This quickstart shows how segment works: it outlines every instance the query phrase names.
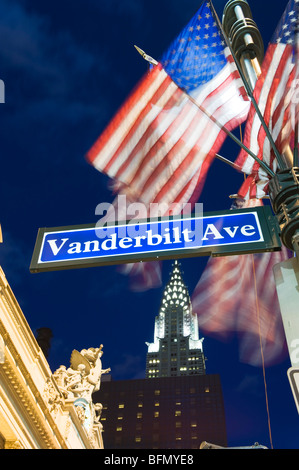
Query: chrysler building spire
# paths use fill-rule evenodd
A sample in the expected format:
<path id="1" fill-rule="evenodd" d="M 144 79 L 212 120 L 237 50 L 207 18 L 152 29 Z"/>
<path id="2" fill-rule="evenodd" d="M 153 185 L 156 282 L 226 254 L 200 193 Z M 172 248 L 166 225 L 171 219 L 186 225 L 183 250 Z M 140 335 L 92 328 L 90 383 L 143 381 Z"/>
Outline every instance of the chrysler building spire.
<path id="1" fill-rule="evenodd" d="M 146 378 L 177 376 L 194 374 L 199 375 L 205 374 L 205 363 L 202 344 L 203 338 L 199 340 L 197 316 L 192 313 L 192 307 L 188 290 L 184 282 L 178 261 L 174 261 L 171 275 L 163 294 L 159 314 L 155 319 L 154 339 L 154 343 L 146 343 L 148 347 L 146 374 Z"/>

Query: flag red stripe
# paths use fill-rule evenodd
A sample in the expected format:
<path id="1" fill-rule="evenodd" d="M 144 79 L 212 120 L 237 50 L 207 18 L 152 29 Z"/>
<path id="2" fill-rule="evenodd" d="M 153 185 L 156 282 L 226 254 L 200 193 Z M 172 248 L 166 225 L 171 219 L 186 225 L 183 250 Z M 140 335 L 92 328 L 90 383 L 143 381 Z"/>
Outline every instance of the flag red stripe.
<path id="1" fill-rule="evenodd" d="M 112 165 L 117 159 L 120 153 L 125 150 L 125 148 L 135 134 L 140 124 L 143 120 L 148 114 L 152 106 L 156 104 L 163 95 L 171 83 L 171 78 L 165 75 L 165 78 L 155 93 L 146 104 L 146 105 L 133 124 L 128 133 L 124 138 L 119 147 L 115 151 L 108 163 L 103 169 L 104 172 L 108 174 L 110 169 Z M 130 154 L 130 160 L 134 157 L 134 153 L 136 153 L 142 146 L 148 137 L 148 134 L 144 134 L 140 139 L 137 145 L 134 150 L 134 152 Z M 120 178 L 121 174 L 129 163 L 127 158 L 122 164 L 115 174 L 115 178 Z M 126 120 L 126 113 L 124 110 L 123 115 L 123 119 Z M 167 104 L 171 102 L 172 98 L 171 96 Z M 146 130 L 149 132 L 150 128 Z M 138 93 L 139 96 L 139 90 Z"/>
<path id="2" fill-rule="evenodd" d="M 196 157 L 201 146 L 209 137 L 213 129 L 215 129 L 215 125 L 210 121 L 199 111 L 192 123 L 182 136 L 179 142 L 178 141 L 168 154 L 166 154 L 165 158 L 152 174 L 147 183 L 142 185 L 143 191 L 145 191 L 148 186 L 152 185 L 156 176 L 161 174 L 162 169 L 170 162 L 175 162 L 175 155 L 177 155 L 180 149 L 184 148 L 184 142 L 187 142 L 189 138 L 192 134 L 194 129 L 200 125 L 203 117 L 207 124 L 200 129 L 201 133 L 197 141 L 193 148 L 188 154 L 184 160 L 173 174 L 173 181 L 177 178 L 178 174 L 183 172 L 187 167 L 190 168 L 191 162 L 196 163 Z M 210 151 L 205 156 L 206 159 L 209 154 L 215 154 L 220 147 L 226 135 L 219 130 L 214 141 L 210 140 L 212 147 Z M 226 124 L 226 129 L 231 129 L 240 123 L 240 119 L 233 118 L 230 122 Z M 145 161 L 138 170 L 135 176 L 136 182 L 144 170 L 145 166 Z M 222 106 L 215 111 L 214 111 L 213 115 L 216 119 L 222 115 Z M 164 134 L 163 137 L 167 140 L 170 136 Z M 156 148 L 152 149 L 154 156 L 156 153 Z M 168 192 L 168 187 L 165 186 L 164 192 Z M 222 86 L 218 88 L 222 92 Z M 201 162 L 198 159 L 197 165 Z M 173 132 L 175 129 L 169 129 Z M 160 145 L 159 141 L 156 145 Z M 130 183 L 134 183 L 133 179 Z M 175 125 L 176 121 L 172 124 Z"/>
<path id="3" fill-rule="evenodd" d="M 254 96 L 272 136 L 278 151 L 282 154 L 293 139 L 294 131 L 291 119 L 292 108 L 291 93 L 295 78 L 295 68 L 293 62 L 293 45 L 281 42 L 269 44 L 262 66 L 262 73 L 257 82 L 254 91 Z M 274 152 L 253 106 L 251 105 L 245 130 L 244 139 L 244 144 L 248 147 L 275 172 L 277 169 L 277 163 Z M 254 161 L 244 150 L 241 150 L 235 162 L 245 172 L 250 176 L 249 180 L 242 185 L 239 191 L 239 195 L 244 197 L 253 184 L 258 184 L 257 190 L 261 196 L 266 193 L 268 189 L 269 177 L 260 166 L 258 162 Z"/>
<path id="4" fill-rule="evenodd" d="M 197 313 L 199 327 L 203 334 L 220 338 L 228 338 L 233 335 L 239 336 L 240 359 L 244 362 L 257 366 L 263 365 L 260 346 L 261 339 L 265 365 L 271 365 L 285 358 L 285 337 L 282 324 L 272 269 L 275 264 L 289 257 L 285 248 L 280 252 L 214 258 L 210 258 L 206 267 L 192 295 L 192 303 L 193 311 Z M 245 208 L 263 204 L 260 200 L 245 201 Z"/>
<path id="5" fill-rule="evenodd" d="M 87 158 L 91 163 L 95 160 L 99 153 L 108 141 L 114 136 L 115 130 L 119 127 L 122 122 L 124 113 L 125 115 L 124 109 L 129 110 L 135 107 L 140 97 L 141 96 L 146 93 L 151 84 L 155 80 L 161 69 L 161 65 L 154 68 L 144 76 L 142 78 L 133 90 L 130 95 L 125 102 L 120 108 L 103 132 L 96 141 L 91 148 L 87 154 Z"/>
<path id="6" fill-rule="evenodd" d="M 178 118 L 173 121 L 170 126 L 161 137 L 160 139 L 164 139 L 166 141 L 180 124 L 183 122 L 186 114 L 192 106 L 189 101 L 186 106 L 182 113 L 179 114 Z M 146 165 L 153 156 L 155 156 L 157 147 L 161 145 L 160 141 L 154 143 L 154 146 L 150 150 L 148 154 L 144 157 L 143 161 L 139 162 L 139 167 L 134 177 L 127 184 L 132 184 L 135 179 L 139 178 L 140 174 L 143 172 Z M 191 125 L 192 129 L 189 127 L 181 137 L 184 141 L 179 144 L 183 147 L 183 142 L 187 142 L 187 134 L 191 135 L 191 130 L 196 127 L 194 125 L 199 124 L 202 117 L 206 120 L 205 116 L 199 110 L 198 114 L 194 120 Z M 215 93 L 222 93 L 224 88 L 232 81 L 231 77 L 230 77 L 207 97 L 203 103 L 202 107 L 204 108 L 208 103 L 211 98 L 215 96 Z M 142 137 L 139 144 L 140 148 L 144 146 L 145 142 L 150 136 L 147 134 Z M 166 155 L 166 160 L 163 165 L 168 165 L 167 159 L 173 158 Z M 121 178 L 121 174 L 119 173 L 115 176 Z M 218 111 L 219 115 L 221 115 L 221 107 Z M 160 167 L 158 167 L 156 172 L 160 172 Z M 205 126 L 202 131 L 205 132 L 206 128 Z M 235 125 L 235 120 L 231 125 Z M 207 125 L 212 125 L 208 121 Z M 155 120 L 158 121 L 159 117 Z M 132 155 L 130 159 L 131 162 Z M 200 137 L 198 140 L 200 141 Z"/>

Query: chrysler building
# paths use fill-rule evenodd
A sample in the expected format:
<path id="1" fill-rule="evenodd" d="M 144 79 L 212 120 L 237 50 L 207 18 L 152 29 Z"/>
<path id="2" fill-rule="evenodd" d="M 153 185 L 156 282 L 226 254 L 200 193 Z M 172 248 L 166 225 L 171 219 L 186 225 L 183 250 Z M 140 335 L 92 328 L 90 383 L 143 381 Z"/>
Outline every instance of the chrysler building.
<path id="1" fill-rule="evenodd" d="M 146 364 L 146 378 L 150 378 L 193 375 L 201 375 L 205 374 L 205 359 L 202 346 L 203 338 L 199 339 L 197 315 L 192 313 L 192 308 L 188 290 L 184 282 L 178 261 L 173 262 L 173 269 L 169 281 L 164 290 L 161 303 L 159 314 L 155 319 L 154 338 L 153 343 L 147 343 L 148 349 Z"/>

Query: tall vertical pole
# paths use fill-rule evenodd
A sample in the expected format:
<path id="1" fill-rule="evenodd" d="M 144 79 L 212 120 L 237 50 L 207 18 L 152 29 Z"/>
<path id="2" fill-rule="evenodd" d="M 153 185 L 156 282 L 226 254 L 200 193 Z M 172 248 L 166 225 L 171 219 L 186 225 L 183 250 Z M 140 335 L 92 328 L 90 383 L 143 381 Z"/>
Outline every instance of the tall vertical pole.
<path id="1" fill-rule="evenodd" d="M 299 6 L 297 2 L 296 7 L 296 19 L 297 17 L 296 25 L 295 44 L 294 48 L 295 52 L 295 86 L 293 92 L 293 107 L 295 126 L 294 150 L 294 159 L 293 163 L 294 167 L 299 167 L 298 141 L 299 128 L 299 119 L 298 115 L 299 111 L 299 17 L 298 19 L 299 13 Z"/>
<path id="2" fill-rule="evenodd" d="M 223 18 L 223 30 L 229 30 L 229 39 L 231 43 L 230 49 L 244 84 L 246 91 L 249 96 L 274 153 L 279 169 L 285 168 L 285 163 L 277 148 L 273 138 L 255 99 L 250 81 L 252 78 L 255 84 L 254 76 L 251 78 L 251 68 L 255 61 L 255 56 L 251 57 L 251 53 L 260 54 L 263 49 L 263 43 L 258 29 L 255 23 L 251 18 L 251 13 L 249 6 L 246 0 L 230 0 L 225 7 Z M 250 17 L 245 18 L 241 6 L 246 7 Z M 241 66 L 239 65 L 243 62 L 244 69 L 248 76 L 247 79 Z"/>
<path id="3" fill-rule="evenodd" d="M 264 46 L 262 38 L 258 28 L 252 17 L 250 6 L 246 0 L 229 0 L 224 8 L 222 23 L 223 29 L 230 42 L 232 49 L 246 79 L 252 91 L 253 90 L 257 79 L 261 73 L 261 66 L 264 55 Z M 290 168 L 293 163 L 293 154 L 289 145 L 281 156 L 277 154 L 277 150 L 273 148 L 280 168 Z"/>
<path id="4" fill-rule="evenodd" d="M 284 245 L 296 255 L 292 258 L 276 265 L 273 270 L 285 334 L 292 366 L 288 373 L 289 378 L 291 370 L 299 373 L 299 182 L 298 149 L 294 149 L 294 160 L 290 146 L 283 155 L 286 168 L 278 172 L 269 182 L 269 196 L 281 230 L 281 238 Z M 223 16 L 223 28 L 230 41 L 238 61 L 253 90 L 256 80 L 261 72 L 259 66 L 262 62 L 263 54 L 263 47 L 261 38 L 255 23 L 252 19 L 250 9 L 246 0 L 230 0 L 225 6 Z M 291 385 L 299 413 L 299 408 L 296 396 L 299 396 L 299 388 L 294 394 L 294 389 Z M 297 25 L 296 47 L 298 51 L 298 23 Z M 298 129 L 294 139 L 298 139 Z"/>

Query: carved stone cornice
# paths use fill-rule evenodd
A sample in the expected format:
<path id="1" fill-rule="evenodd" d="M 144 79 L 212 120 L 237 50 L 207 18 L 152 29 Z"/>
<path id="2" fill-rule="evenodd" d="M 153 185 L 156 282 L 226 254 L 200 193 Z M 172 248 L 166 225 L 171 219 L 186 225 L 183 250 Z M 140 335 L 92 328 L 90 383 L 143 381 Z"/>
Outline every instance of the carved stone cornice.
<path id="1" fill-rule="evenodd" d="M 45 357 L 34 336 L 0 266 L 0 384 L 1 398 L 0 419 L 6 448 L 40 448 L 44 449 L 93 448 L 103 448 L 101 429 L 93 420 L 98 417 L 91 402 L 91 396 L 93 389 L 99 385 L 101 374 L 110 370 L 102 370 L 100 358 L 102 354 L 101 347 L 81 351 L 86 357 L 77 351 L 72 352 L 72 368 L 75 364 L 75 381 L 67 382 L 67 389 L 60 383 L 62 376 L 53 374 Z M 82 394 L 87 398 L 88 407 L 81 403 L 79 408 L 77 400 Z M 84 371 L 80 369 L 83 360 Z M 78 383 L 77 374 L 81 375 Z"/>
<path id="2" fill-rule="evenodd" d="M 18 353 L 16 348 L 0 320 L 0 333 L 4 340 L 6 347 L 4 364 L 0 364 L 0 373 L 7 386 L 10 390 L 16 401 L 30 424 L 30 428 L 34 433 L 41 446 L 45 448 L 67 448 L 64 439 L 51 415 L 50 411 L 41 394 L 37 388 L 31 376 Z"/>
<path id="3" fill-rule="evenodd" d="M 23 447 L 18 440 L 10 441 L 9 440 L 5 442 L 5 447 L 3 448 L 8 449 L 23 449 Z"/>

